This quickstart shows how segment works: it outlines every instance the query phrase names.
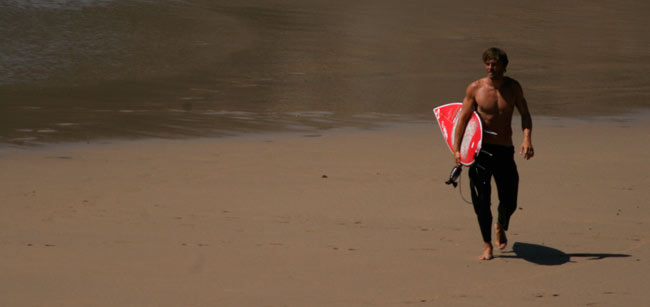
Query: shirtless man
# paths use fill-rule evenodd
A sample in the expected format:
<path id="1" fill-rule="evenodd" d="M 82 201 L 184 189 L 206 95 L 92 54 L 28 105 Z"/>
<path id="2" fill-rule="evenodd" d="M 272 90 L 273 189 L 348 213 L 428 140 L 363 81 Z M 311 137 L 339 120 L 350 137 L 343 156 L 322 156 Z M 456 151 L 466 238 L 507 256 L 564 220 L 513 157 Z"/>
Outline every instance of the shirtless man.
<path id="1" fill-rule="evenodd" d="M 514 109 L 517 108 L 522 120 L 523 138 L 520 153 L 527 160 L 534 156 L 534 151 L 531 141 L 532 121 L 522 88 L 516 80 L 504 76 L 508 62 L 507 54 L 498 48 L 489 48 L 483 54 L 483 61 L 487 72 L 487 76 L 471 83 L 467 88 L 461 113 L 459 116 L 455 135 L 454 154 L 456 164 L 460 165 L 460 147 L 466 126 L 471 116 L 472 111 L 476 110 L 483 120 L 485 133 L 481 151 L 469 171 L 472 200 L 479 224 L 484 243 L 484 249 L 479 259 L 484 260 L 489 260 L 493 258 L 493 247 L 491 241 L 491 233 L 492 215 L 490 207 L 491 191 L 491 178 L 494 177 L 499 197 L 498 218 L 495 226 L 496 232 L 495 244 L 502 250 L 507 246 L 507 239 L 505 233 L 508 229 L 509 221 L 517 206 L 517 197 L 519 177 L 514 160 L 514 151 L 511 122 Z"/>

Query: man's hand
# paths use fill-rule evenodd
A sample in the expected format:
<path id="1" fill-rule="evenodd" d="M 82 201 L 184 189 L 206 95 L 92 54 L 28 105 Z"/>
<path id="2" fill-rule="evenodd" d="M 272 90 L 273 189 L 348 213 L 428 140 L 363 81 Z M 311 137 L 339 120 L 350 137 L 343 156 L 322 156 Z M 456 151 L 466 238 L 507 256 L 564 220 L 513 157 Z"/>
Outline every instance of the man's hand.
<path id="1" fill-rule="evenodd" d="M 522 143 L 520 153 L 521 154 L 523 155 L 525 160 L 528 160 L 534 156 L 534 150 L 532 145 L 529 139 L 525 139 Z"/>
<path id="2" fill-rule="evenodd" d="M 461 165 L 460 159 L 461 161 L 461 155 L 459 151 L 455 151 L 457 152 L 454 152 L 454 158 L 456 165 Z"/>

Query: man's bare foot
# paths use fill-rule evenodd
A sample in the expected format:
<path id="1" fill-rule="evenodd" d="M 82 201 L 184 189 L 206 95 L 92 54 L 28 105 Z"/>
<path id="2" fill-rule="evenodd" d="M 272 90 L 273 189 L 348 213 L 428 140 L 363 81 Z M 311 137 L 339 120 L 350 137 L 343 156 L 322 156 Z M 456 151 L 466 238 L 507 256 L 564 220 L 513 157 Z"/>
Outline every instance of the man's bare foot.
<path id="1" fill-rule="evenodd" d="M 492 243 L 484 243 L 484 250 L 482 255 L 480 257 L 479 255 L 479 260 L 489 260 L 493 259 L 493 248 L 491 244 Z"/>
<path id="2" fill-rule="evenodd" d="M 507 238 L 505 232 L 500 224 L 496 224 L 495 226 L 496 232 L 496 237 L 495 239 L 497 247 L 502 250 L 506 248 L 507 244 Z"/>

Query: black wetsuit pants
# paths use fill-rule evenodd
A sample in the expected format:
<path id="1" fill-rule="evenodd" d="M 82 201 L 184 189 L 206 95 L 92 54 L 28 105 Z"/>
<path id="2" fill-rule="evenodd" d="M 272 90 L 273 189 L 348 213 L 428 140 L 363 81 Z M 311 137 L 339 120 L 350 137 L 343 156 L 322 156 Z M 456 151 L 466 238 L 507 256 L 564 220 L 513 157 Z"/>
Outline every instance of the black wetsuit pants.
<path id="1" fill-rule="evenodd" d="M 479 154 L 476 158 L 476 162 L 471 166 L 469 172 L 472 200 L 475 212 L 477 216 L 483 240 L 487 243 L 491 242 L 491 226 L 492 222 L 491 203 L 491 179 L 493 176 L 497 187 L 499 201 L 498 212 L 498 222 L 504 230 L 508 229 L 510 217 L 515 211 L 517 207 L 517 198 L 519 178 L 516 165 L 514 161 L 514 146 L 508 146 L 489 144 L 483 144 L 482 148 Z"/>

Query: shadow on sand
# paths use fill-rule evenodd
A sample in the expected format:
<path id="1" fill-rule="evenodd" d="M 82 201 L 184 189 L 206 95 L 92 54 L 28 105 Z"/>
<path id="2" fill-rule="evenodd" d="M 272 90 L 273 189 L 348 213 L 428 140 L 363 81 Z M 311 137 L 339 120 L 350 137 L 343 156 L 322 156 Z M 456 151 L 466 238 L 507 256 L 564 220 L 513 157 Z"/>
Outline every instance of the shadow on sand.
<path id="1" fill-rule="evenodd" d="M 589 258 L 589 260 L 597 260 L 614 257 L 628 257 L 631 255 L 623 254 L 589 253 L 574 253 L 568 254 L 556 249 L 535 244 L 527 243 L 517 242 L 514 243 L 512 251 L 507 253 L 513 253 L 516 255 L 501 255 L 496 257 L 501 258 L 516 258 L 523 259 L 530 262 L 541 265 L 560 265 L 571 261 L 571 257 L 582 257 Z"/>

